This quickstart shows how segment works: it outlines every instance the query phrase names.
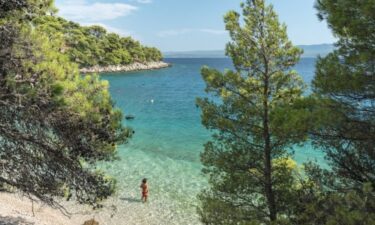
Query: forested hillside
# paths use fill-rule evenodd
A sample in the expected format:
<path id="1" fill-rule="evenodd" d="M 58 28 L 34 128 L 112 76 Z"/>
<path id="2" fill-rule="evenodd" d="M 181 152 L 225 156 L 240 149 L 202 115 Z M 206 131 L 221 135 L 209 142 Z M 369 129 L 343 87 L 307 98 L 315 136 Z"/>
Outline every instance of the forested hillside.
<path id="1" fill-rule="evenodd" d="M 101 66 L 116 65 L 125 65 L 137 62 L 145 62 L 158 61 L 162 60 L 162 54 L 158 49 L 141 45 L 138 41 L 134 40 L 130 37 L 122 37 L 117 34 L 108 32 L 103 27 L 95 25 L 86 27 L 59 17 L 44 15 L 46 16 L 36 18 L 34 21 L 38 30 L 49 36 L 54 36 L 58 39 L 61 38 L 64 42 L 62 51 L 66 53 L 72 61 L 78 63 L 80 67 L 87 67 L 99 65 Z"/>

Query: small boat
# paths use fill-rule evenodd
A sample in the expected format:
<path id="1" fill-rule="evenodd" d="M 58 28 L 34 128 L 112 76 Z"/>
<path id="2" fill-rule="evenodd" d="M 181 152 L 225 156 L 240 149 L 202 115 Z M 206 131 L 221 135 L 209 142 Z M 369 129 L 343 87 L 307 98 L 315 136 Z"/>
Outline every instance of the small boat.
<path id="1" fill-rule="evenodd" d="M 126 115 L 125 118 L 127 120 L 131 120 L 135 119 L 135 116 L 133 115 Z"/>

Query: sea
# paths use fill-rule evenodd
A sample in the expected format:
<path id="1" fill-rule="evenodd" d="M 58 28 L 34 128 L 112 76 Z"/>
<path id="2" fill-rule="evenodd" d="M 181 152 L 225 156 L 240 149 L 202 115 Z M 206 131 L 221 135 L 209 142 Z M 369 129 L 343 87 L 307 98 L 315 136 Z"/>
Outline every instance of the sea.
<path id="1" fill-rule="evenodd" d="M 207 179 L 201 172 L 200 154 L 203 150 L 204 143 L 210 140 L 210 132 L 201 125 L 200 109 L 196 107 L 196 97 L 206 97 L 204 90 L 205 84 L 200 73 L 202 66 L 208 66 L 222 71 L 233 68 L 231 60 L 227 58 L 180 58 L 176 59 L 164 59 L 173 67 L 157 70 L 122 73 L 115 73 L 101 74 L 101 78 L 110 81 L 110 91 L 117 107 L 121 109 L 125 115 L 133 115 L 135 120 L 124 120 L 125 125 L 134 129 L 135 133 L 128 143 L 118 147 L 120 160 L 102 165 L 103 169 L 117 180 L 118 189 L 110 204 L 113 214 L 106 220 L 105 224 L 142 224 L 149 225 L 158 224 L 167 225 L 171 224 L 186 225 L 200 224 L 196 210 L 199 203 L 196 196 L 203 190 L 208 188 Z M 313 148 L 309 143 L 304 144 L 306 145 L 293 147 L 294 158 L 299 164 L 311 160 L 323 163 L 324 157 L 322 152 Z M 303 58 L 295 68 L 303 78 L 308 85 L 314 77 L 315 58 Z M 143 178 L 147 178 L 149 185 L 149 202 L 144 204 L 140 201 L 141 193 L 139 186 Z"/>

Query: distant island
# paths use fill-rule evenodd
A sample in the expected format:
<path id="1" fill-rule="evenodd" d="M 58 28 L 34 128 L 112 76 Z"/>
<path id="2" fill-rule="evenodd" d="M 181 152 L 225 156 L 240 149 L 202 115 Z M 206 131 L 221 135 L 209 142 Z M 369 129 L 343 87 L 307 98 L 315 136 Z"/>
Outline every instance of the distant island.
<path id="1" fill-rule="evenodd" d="M 188 51 L 164 52 L 163 54 L 165 58 L 226 58 L 225 54 L 225 50 L 210 50 L 206 51 Z M 304 52 L 302 56 L 304 58 L 314 58 L 318 56 L 318 55 L 323 56 L 325 56 L 334 50 L 334 45 L 332 44 L 320 44 L 318 45 L 299 45 L 298 47 L 303 48 Z"/>
<path id="2" fill-rule="evenodd" d="M 60 51 L 68 56 L 71 61 L 77 63 L 82 73 L 91 73 L 110 72 L 129 71 L 146 70 L 164 68 L 170 65 L 162 61 L 164 56 L 157 48 L 144 46 L 139 42 L 129 37 L 123 37 L 114 33 L 110 33 L 104 28 L 98 25 L 88 26 L 84 26 L 57 16 L 46 15 L 36 18 L 34 21 L 39 31 L 46 34 L 51 38 L 63 41 Z"/>

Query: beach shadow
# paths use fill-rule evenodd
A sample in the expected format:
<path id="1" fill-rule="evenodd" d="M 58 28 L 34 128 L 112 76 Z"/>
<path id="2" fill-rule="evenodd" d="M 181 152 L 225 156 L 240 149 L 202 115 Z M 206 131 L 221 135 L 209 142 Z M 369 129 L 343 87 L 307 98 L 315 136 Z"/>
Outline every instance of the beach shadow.
<path id="1" fill-rule="evenodd" d="M 126 201 L 130 203 L 141 203 L 142 202 L 141 199 L 133 198 L 122 197 L 122 198 L 119 199 L 125 201 Z"/>
<path id="2" fill-rule="evenodd" d="M 0 216 L 0 225 L 34 225 L 34 223 L 29 222 L 24 219 L 20 217 L 16 217 L 4 216 L 6 217 Z"/>

